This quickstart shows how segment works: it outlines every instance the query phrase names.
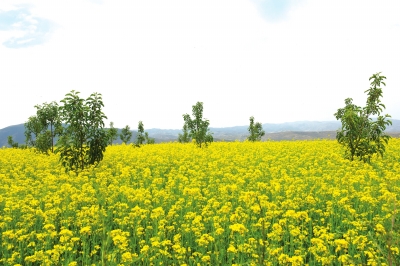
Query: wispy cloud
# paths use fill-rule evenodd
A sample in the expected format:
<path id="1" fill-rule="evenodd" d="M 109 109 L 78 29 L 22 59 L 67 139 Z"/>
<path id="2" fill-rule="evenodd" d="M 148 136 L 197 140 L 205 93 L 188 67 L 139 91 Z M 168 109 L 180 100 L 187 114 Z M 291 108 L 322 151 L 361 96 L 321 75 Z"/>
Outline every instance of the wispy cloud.
<path id="1" fill-rule="evenodd" d="M 277 22 L 282 20 L 285 19 L 288 12 L 290 10 L 294 3 L 292 0 L 252 0 L 252 1 L 256 6 L 262 17 L 268 21 L 273 22 Z"/>
<path id="2" fill-rule="evenodd" d="M 42 18 L 32 16 L 28 7 L 22 7 L 14 10 L 4 11 L 0 11 L 0 31 L 11 31 L 15 33 L 12 37 L 3 42 L 3 45 L 8 48 L 24 48 L 42 44 L 47 40 L 51 32 L 54 24 L 50 21 Z"/>

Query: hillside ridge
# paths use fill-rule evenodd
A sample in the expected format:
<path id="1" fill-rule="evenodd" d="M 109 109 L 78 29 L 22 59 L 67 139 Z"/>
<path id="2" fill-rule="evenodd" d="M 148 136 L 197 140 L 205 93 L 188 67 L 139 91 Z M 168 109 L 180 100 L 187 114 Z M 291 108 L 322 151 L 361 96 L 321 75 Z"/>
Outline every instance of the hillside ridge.
<path id="1" fill-rule="evenodd" d="M 288 122 L 276 124 L 270 123 L 264 123 L 263 128 L 266 133 L 262 140 L 301 140 L 324 139 L 335 139 L 336 135 L 336 130 L 340 128 L 341 124 L 339 121 L 298 121 L 294 122 Z M 210 131 L 212 132 L 215 141 L 233 141 L 238 140 L 242 141 L 246 139 L 249 134 L 247 130 L 248 126 L 235 126 L 229 127 L 218 128 L 210 127 Z M 8 147 L 7 140 L 7 136 L 12 136 L 14 141 L 21 144 L 25 142 L 24 130 L 25 132 L 24 124 L 19 124 L 0 129 L 0 147 L 4 146 Z M 178 134 L 182 132 L 182 129 L 161 129 L 153 128 L 151 129 L 146 129 L 150 137 L 155 138 L 156 143 L 176 141 L 178 137 Z M 392 126 L 387 127 L 386 132 L 393 137 L 400 137 L 400 120 L 392 119 Z M 131 139 L 131 143 L 136 137 L 137 131 L 131 130 L 133 134 Z M 116 143 L 122 143 L 119 139 L 113 142 Z"/>

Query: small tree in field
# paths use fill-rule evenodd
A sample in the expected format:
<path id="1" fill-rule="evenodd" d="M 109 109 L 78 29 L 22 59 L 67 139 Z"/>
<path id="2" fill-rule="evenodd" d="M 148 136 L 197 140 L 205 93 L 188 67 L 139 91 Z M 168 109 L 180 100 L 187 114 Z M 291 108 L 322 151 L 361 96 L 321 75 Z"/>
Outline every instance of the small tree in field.
<path id="1" fill-rule="evenodd" d="M 183 133 L 181 134 L 179 133 L 178 137 L 178 141 L 181 143 L 186 143 L 190 142 L 190 138 L 188 130 L 188 126 L 187 123 L 184 123 L 183 128 Z"/>
<path id="2" fill-rule="evenodd" d="M 365 162 L 370 162 L 372 155 L 377 154 L 381 155 L 383 157 L 385 150 L 385 146 L 391 137 L 384 133 L 386 126 L 391 125 L 391 121 L 387 119 L 389 115 L 382 116 L 380 115 L 385 106 L 381 101 L 382 93 L 381 84 L 386 85 L 383 80 L 387 78 L 385 76 L 381 76 L 380 72 L 370 76 L 371 85 L 370 89 L 366 90 L 368 96 L 366 106 L 364 107 L 360 107 L 352 103 L 352 99 L 348 97 L 345 101 L 345 107 L 340 109 L 334 114 L 337 120 L 341 120 L 342 127 L 339 131 L 338 129 L 336 138 L 340 144 L 345 147 L 345 158 L 353 161 L 355 157 L 356 157 Z M 370 116 L 375 115 L 378 117 L 373 120 Z"/>
<path id="3" fill-rule="evenodd" d="M 40 120 L 37 116 L 31 116 L 27 119 L 29 120 L 24 124 L 25 130 L 24 134 L 25 134 L 26 139 L 25 141 L 28 146 L 36 147 L 36 141 L 38 137 L 43 130 L 44 128 Z"/>
<path id="4" fill-rule="evenodd" d="M 76 172 L 82 170 L 86 167 L 97 164 L 103 159 L 103 154 L 107 146 L 108 139 L 106 131 L 104 129 L 104 124 L 103 120 L 107 118 L 102 111 L 103 104 L 101 94 L 95 93 L 91 94 L 86 100 L 79 97 L 79 92 L 72 91 L 61 101 L 64 105 L 60 107 L 60 116 L 66 127 L 57 143 L 57 147 L 55 153 L 60 153 L 60 160 L 67 171 L 72 170 Z"/>
<path id="5" fill-rule="evenodd" d="M 28 121 L 24 124 L 25 130 L 26 144 L 30 146 L 35 147 L 37 151 L 44 153 L 48 153 L 49 150 L 54 151 L 54 140 L 56 136 L 60 136 L 63 130 L 61 120 L 59 114 L 59 105 L 55 102 L 49 103 L 51 104 L 45 103 L 42 105 L 35 105 L 36 110 L 37 108 L 36 116 L 32 116 L 28 118 Z"/>
<path id="6" fill-rule="evenodd" d="M 265 134 L 265 132 L 262 127 L 262 124 L 258 122 L 254 123 L 254 118 L 252 115 L 250 118 L 250 124 L 248 130 L 250 134 L 250 135 L 247 139 L 250 141 L 254 142 L 257 141 L 261 141 L 262 136 L 266 135 Z"/>
<path id="7" fill-rule="evenodd" d="M 8 140 L 7 142 L 10 146 L 10 147 L 14 148 L 18 148 L 19 146 L 19 145 L 16 141 L 15 143 L 12 136 L 8 136 Z"/>
<path id="8" fill-rule="evenodd" d="M 144 143 L 146 140 L 146 144 L 153 144 L 155 143 L 155 139 L 154 138 L 150 138 L 148 132 L 145 132 L 144 129 L 144 125 L 142 121 L 140 121 L 138 122 L 138 126 L 137 137 L 134 146 L 137 147 L 139 147 L 144 144 Z"/>
<path id="9" fill-rule="evenodd" d="M 43 139 L 39 142 L 44 144 L 44 146 L 36 145 L 42 152 L 46 151 L 44 150 L 47 146 L 46 143 L 50 143 L 51 151 L 54 152 L 54 141 L 55 137 L 61 135 L 63 129 L 61 121 L 59 114 L 59 106 L 56 102 L 46 103 L 42 105 L 36 105 L 35 107 L 37 110 L 37 117 L 43 127 L 40 138 Z"/>
<path id="10" fill-rule="evenodd" d="M 115 127 L 114 129 L 114 123 L 112 122 L 110 122 L 110 128 L 107 130 L 108 144 L 111 145 L 113 144 L 113 140 L 114 141 L 117 139 L 118 135 L 118 131 Z"/>
<path id="11" fill-rule="evenodd" d="M 148 132 L 145 132 L 145 136 L 146 144 L 154 144 L 155 143 L 155 139 L 150 137 L 149 136 Z"/>
<path id="12" fill-rule="evenodd" d="M 189 114 L 184 114 L 183 116 L 186 127 L 189 129 L 189 137 L 195 140 L 198 147 L 202 147 L 202 145 L 206 146 L 212 142 L 213 142 L 213 138 L 211 133 L 209 131 L 209 120 L 205 119 L 203 120 L 203 102 L 197 102 L 196 105 L 192 106 L 192 114 L 194 118 L 192 119 Z"/>
<path id="13" fill-rule="evenodd" d="M 129 142 L 132 136 L 132 133 L 129 126 L 127 125 L 126 127 L 121 130 L 120 137 L 121 141 L 125 144 Z"/>
<path id="14" fill-rule="evenodd" d="M 145 139 L 144 126 L 142 122 L 143 121 L 139 121 L 138 124 L 137 139 L 136 137 L 135 146 L 138 147 L 139 147 L 144 143 Z"/>

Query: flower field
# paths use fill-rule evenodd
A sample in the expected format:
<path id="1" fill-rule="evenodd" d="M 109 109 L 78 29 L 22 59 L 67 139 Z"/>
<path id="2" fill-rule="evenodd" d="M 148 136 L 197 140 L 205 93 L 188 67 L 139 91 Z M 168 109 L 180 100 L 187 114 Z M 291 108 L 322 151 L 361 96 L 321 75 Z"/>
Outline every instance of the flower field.
<path id="1" fill-rule="evenodd" d="M 198 149 L 195 145 L 174 143 L 149 145 L 138 148 L 122 145 L 107 147 L 104 159 L 97 167 L 78 174 L 63 172 L 56 155 L 44 156 L 30 150 L 12 149 L 0 149 L 0 265 L 399 265 L 400 197 L 400 139 L 392 139 L 383 158 L 374 158 L 371 165 L 342 159 L 343 150 L 335 141 L 322 140 L 314 141 L 251 142 L 213 143 L 206 149 Z"/>

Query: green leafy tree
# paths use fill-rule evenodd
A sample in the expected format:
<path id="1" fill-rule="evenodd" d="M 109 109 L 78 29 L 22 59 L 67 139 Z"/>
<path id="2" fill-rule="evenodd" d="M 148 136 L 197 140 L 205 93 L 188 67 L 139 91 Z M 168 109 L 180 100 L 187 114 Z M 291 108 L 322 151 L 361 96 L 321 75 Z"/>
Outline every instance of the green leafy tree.
<path id="1" fill-rule="evenodd" d="M 47 139 L 50 139 L 50 143 L 51 151 L 54 152 L 54 141 L 55 137 L 61 135 L 63 129 L 62 126 L 61 119 L 59 113 L 59 107 L 57 103 L 53 101 L 53 102 L 49 103 L 45 103 L 42 105 L 36 105 L 35 107 L 37 110 L 37 117 L 40 122 L 42 126 L 41 137 L 46 144 L 48 141 Z M 42 147 L 45 148 L 48 146 L 46 145 Z M 38 149 L 42 150 L 41 148 Z"/>
<path id="2" fill-rule="evenodd" d="M 126 127 L 121 130 L 120 137 L 121 141 L 126 144 L 127 143 L 129 142 L 132 136 L 132 133 L 129 126 L 127 125 Z"/>
<path id="3" fill-rule="evenodd" d="M 114 129 L 114 123 L 112 122 L 110 122 L 110 127 L 107 131 L 108 143 L 110 145 L 112 145 L 114 141 L 118 138 L 118 131 L 115 127 Z"/>
<path id="4" fill-rule="evenodd" d="M 265 132 L 262 127 L 262 124 L 258 122 L 254 123 L 254 118 L 252 115 L 250 118 L 250 124 L 248 128 L 250 135 L 247 139 L 250 141 L 254 142 L 257 141 L 261 141 L 262 136 L 266 135 L 265 134 Z"/>
<path id="5" fill-rule="evenodd" d="M 47 153 L 51 149 L 52 153 L 54 150 L 54 141 L 55 137 L 60 135 L 62 131 L 62 124 L 59 115 L 59 108 L 57 103 L 53 102 L 49 104 L 45 103 L 42 105 L 36 105 L 35 107 L 37 110 L 36 115 L 29 117 L 27 122 L 25 124 L 25 129 L 26 145 L 28 145 L 36 148 L 36 150 L 40 152 Z"/>
<path id="6" fill-rule="evenodd" d="M 139 121 L 138 124 L 138 129 L 137 136 L 135 144 L 136 147 L 140 147 L 144 142 L 145 141 L 145 137 L 144 126 L 142 121 Z"/>
<path id="7" fill-rule="evenodd" d="M 388 144 L 390 136 L 386 135 L 384 131 L 388 125 L 393 123 L 387 119 L 390 115 L 380 115 L 385 106 L 381 101 L 382 93 L 381 84 L 386 85 L 384 81 L 385 76 L 381 76 L 380 72 L 373 75 L 369 78 L 371 86 L 366 92 L 368 96 L 365 108 L 353 104 L 351 97 L 345 100 L 345 107 L 340 109 L 334 114 L 337 120 L 341 120 L 342 126 L 337 132 L 336 138 L 340 144 L 345 147 L 345 158 L 353 161 L 355 157 L 356 157 L 365 162 L 370 162 L 372 155 L 377 154 L 381 155 L 383 157 L 385 150 L 385 144 Z M 377 116 L 377 119 L 372 119 L 371 116 Z"/>
<path id="8" fill-rule="evenodd" d="M 207 146 L 212 142 L 213 142 L 213 138 L 211 133 L 208 128 L 209 124 L 209 120 L 203 118 L 203 102 L 198 102 L 192 106 L 192 110 L 193 120 L 189 114 L 183 114 L 183 118 L 186 125 L 189 130 L 189 137 L 195 140 L 198 147 L 202 147 L 202 145 Z"/>
<path id="9" fill-rule="evenodd" d="M 26 145 L 34 147 L 37 151 L 48 154 L 48 152 L 52 147 L 52 135 L 50 131 L 46 129 L 46 125 L 42 123 L 40 119 L 36 116 L 31 116 L 25 124 L 25 132 L 24 132 L 26 139 Z"/>
<path id="10" fill-rule="evenodd" d="M 73 90 L 64 97 L 61 101 L 64 105 L 60 107 L 60 113 L 61 121 L 65 123 L 66 127 L 57 143 L 57 147 L 55 153 L 60 153 L 60 160 L 67 171 L 72 170 L 76 172 L 82 170 L 86 167 L 97 164 L 102 160 L 108 141 L 107 134 L 104 128 L 104 124 L 103 120 L 107 118 L 102 111 L 103 104 L 101 94 L 97 93 L 91 94 L 86 100 L 79 97 L 79 93 Z"/>
<path id="11" fill-rule="evenodd" d="M 50 131 L 51 130 L 47 130 L 45 131 L 44 131 L 38 135 L 35 142 L 35 146 L 36 150 L 43 153 L 48 154 L 48 152 L 52 147 L 52 137 Z"/>
<path id="12" fill-rule="evenodd" d="M 12 136 L 8 136 L 8 140 L 7 142 L 10 146 L 10 147 L 14 148 L 18 148 L 19 145 L 16 141 L 15 143 Z"/>
<path id="13" fill-rule="evenodd" d="M 45 129 L 44 128 L 40 120 L 37 116 L 33 116 L 29 117 L 27 122 L 24 124 L 25 130 L 24 134 L 26 138 L 25 143 L 26 141 L 26 145 L 34 147 L 36 147 L 36 141 L 41 132 Z"/>
<path id="14" fill-rule="evenodd" d="M 178 135 L 178 141 L 181 143 L 186 143 L 190 142 L 190 137 L 188 129 L 188 127 L 187 123 L 184 123 L 183 128 L 183 133 Z"/>
<path id="15" fill-rule="evenodd" d="M 148 132 L 145 132 L 145 139 L 147 144 L 154 144 L 155 143 L 155 139 L 154 138 L 150 138 Z"/>
<path id="16" fill-rule="evenodd" d="M 144 144 L 153 144 L 155 143 L 155 139 L 154 138 L 150 138 L 148 132 L 145 132 L 144 129 L 144 125 L 142 121 L 139 121 L 138 124 L 138 128 L 136 140 L 134 144 L 135 147 L 139 147 Z"/>

